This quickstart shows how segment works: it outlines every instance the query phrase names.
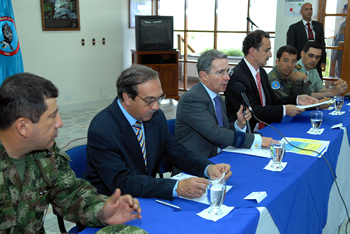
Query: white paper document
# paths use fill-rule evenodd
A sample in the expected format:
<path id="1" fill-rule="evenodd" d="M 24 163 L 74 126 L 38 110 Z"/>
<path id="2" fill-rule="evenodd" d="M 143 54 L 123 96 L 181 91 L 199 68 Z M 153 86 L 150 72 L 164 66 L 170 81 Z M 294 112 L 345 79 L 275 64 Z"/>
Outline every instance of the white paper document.
<path id="1" fill-rule="evenodd" d="M 261 157 L 267 158 L 271 158 L 270 152 L 270 148 L 269 147 L 265 147 L 260 149 L 249 149 L 237 148 L 230 146 L 229 146 L 225 148 L 221 151 L 236 153 L 244 154 Z"/>
<path id="2" fill-rule="evenodd" d="M 185 199 L 201 203 L 205 204 L 210 205 L 207 198 L 207 194 L 205 192 L 201 197 L 197 198 L 192 198 L 194 199 L 187 198 L 180 196 L 178 197 Z M 170 178 L 172 179 L 179 180 L 188 179 L 186 178 L 197 177 L 195 176 L 183 173 L 180 173 L 172 177 Z M 226 185 L 226 193 L 233 187 L 230 185 Z"/>
<path id="3" fill-rule="evenodd" d="M 310 105 L 297 105 L 298 108 L 305 109 L 311 108 L 319 106 L 326 104 L 332 103 L 334 102 L 331 98 L 330 100 L 319 103 L 314 104 Z"/>

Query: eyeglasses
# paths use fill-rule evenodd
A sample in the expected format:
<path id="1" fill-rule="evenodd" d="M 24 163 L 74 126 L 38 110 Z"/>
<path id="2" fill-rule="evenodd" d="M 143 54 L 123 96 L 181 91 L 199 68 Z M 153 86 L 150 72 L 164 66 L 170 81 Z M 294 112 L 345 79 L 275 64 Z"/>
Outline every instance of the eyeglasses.
<path id="1" fill-rule="evenodd" d="M 307 54 L 310 59 L 313 59 L 315 57 L 316 60 L 318 60 L 322 57 L 319 55 L 315 56 L 314 54 L 310 53 L 304 53 Z"/>
<path id="2" fill-rule="evenodd" d="M 218 76 L 224 76 L 228 74 L 230 74 L 230 69 L 226 69 L 228 70 L 223 70 L 217 71 L 211 74 L 214 74 Z"/>
<path id="3" fill-rule="evenodd" d="M 138 95 L 137 96 L 144 101 L 147 105 L 148 106 L 149 106 L 155 103 L 156 102 L 158 102 L 159 105 L 163 99 L 164 100 L 166 96 L 165 94 L 163 95 L 157 99 L 155 98 L 151 98 L 151 100 L 146 100 Z"/>

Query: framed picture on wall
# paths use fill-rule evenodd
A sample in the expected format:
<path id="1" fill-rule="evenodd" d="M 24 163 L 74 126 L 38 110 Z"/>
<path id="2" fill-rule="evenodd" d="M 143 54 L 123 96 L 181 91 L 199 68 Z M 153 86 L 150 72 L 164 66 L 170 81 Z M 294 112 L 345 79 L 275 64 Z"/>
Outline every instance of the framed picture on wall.
<path id="1" fill-rule="evenodd" d="M 70 30 L 80 30 L 79 4 L 79 0 L 40 0 L 41 6 L 41 11 L 42 25 L 43 31 L 49 31 Z"/>
<path id="2" fill-rule="evenodd" d="M 129 0 L 129 28 L 134 28 L 135 26 L 135 15 L 152 15 L 152 0 Z"/>

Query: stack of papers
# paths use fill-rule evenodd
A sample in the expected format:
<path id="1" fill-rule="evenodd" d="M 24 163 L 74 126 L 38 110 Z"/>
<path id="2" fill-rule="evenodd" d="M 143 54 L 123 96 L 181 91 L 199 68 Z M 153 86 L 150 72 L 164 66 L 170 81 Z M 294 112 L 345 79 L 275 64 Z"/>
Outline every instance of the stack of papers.
<path id="1" fill-rule="evenodd" d="M 308 105 L 297 105 L 298 108 L 305 109 L 316 107 L 326 104 L 327 104 L 335 102 L 331 99 L 330 100 L 314 104 Z"/>

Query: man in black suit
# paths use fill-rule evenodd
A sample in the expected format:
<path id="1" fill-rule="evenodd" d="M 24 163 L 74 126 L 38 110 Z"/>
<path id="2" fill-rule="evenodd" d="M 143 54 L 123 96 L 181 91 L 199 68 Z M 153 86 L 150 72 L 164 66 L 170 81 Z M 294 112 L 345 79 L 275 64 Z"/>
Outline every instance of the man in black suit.
<path id="1" fill-rule="evenodd" d="M 300 13 L 303 19 L 300 21 L 290 26 L 287 33 L 287 45 L 292 45 L 298 50 L 297 59 L 298 61 L 301 57 L 301 52 L 305 45 L 308 40 L 314 40 L 322 44 L 323 48 L 322 55 L 320 61 L 317 65 L 317 71 L 322 79 L 322 71 L 325 71 L 326 57 L 325 44 L 324 35 L 324 31 L 322 23 L 316 21 L 312 21 L 311 17 L 313 13 L 312 5 L 309 3 L 304 3 L 301 8 Z"/>
<path id="2" fill-rule="evenodd" d="M 223 98 L 218 93 L 224 92 L 230 78 L 228 74 L 229 66 L 226 54 L 216 50 L 208 50 L 201 55 L 198 59 L 197 66 L 197 71 L 200 78 L 200 82 L 192 87 L 191 89 L 182 95 L 178 105 L 176 115 L 175 138 L 187 148 L 206 158 L 212 157 L 221 152 L 221 147 L 232 146 L 239 148 L 255 149 L 270 145 L 272 138 L 262 137 L 258 134 L 251 134 L 245 133 L 246 117 L 249 121 L 251 115 L 248 109 L 243 116 L 243 107 L 242 105 L 237 114 L 237 121 L 230 124 L 226 114 L 226 109 Z M 219 120 L 220 115 L 222 120 Z"/>
<path id="3" fill-rule="evenodd" d="M 111 105 L 96 115 L 89 126 L 87 150 L 87 169 L 83 176 L 94 185 L 100 193 L 110 195 L 116 188 L 120 188 L 123 193 L 128 193 L 138 197 L 156 197 L 170 200 L 177 196 L 192 198 L 203 196 L 208 183 L 207 179 L 197 177 L 178 181 L 171 179 L 165 179 L 155 178 L 161 161 L 177 167 L 191 174 L 202 177 L 206 176 L 219 177 L 224 172 L 226 173 L 225 180 L 231 176 L 230 166 L 226 164 L 214 164 L 208 160 L 187 149 L 174 139 L 168 129 L 164 114 L 159 108 L 159 102 L 165 98 L 157 72 L 148 67 L 141 65 L 134 65 L 122 72 L 117 81 L 118 96 Z"/>
<path id="4" fill-rule="evenodd" d="M 272 57 L 271 50 L 271 44 L 269 38 L 269 34 L 261 30 L 256 30 L 256 31 L 249 33 L 243 42 L 243 49 L 244 57 L 241 61 L 232 71 L 231 78 L 225 93 L 225 99 L 227 110 L 227 114 L 230 122 L 234 122 L 237 118 L 236 113 L 239 109 L 242 102 L 241 94 L 235 92 L 233 87 L 235 83 L 240 82 L 246 88 L 245 92 L 256 117 L 262 121 L 267 123 L 280 122 L 285 115 L 293 117 L 303 112 L 305 109 L 298 108 L 295 104 L 305 105 L 317 103 L 318 100 L 307 95 L 294 95 L 285 97 L 277 98 L 275 94 L 272 90 L 269 84 L 268 77 L 262 66 L 266 64 L 269 58 Z M 252 128 L 256 131 L 264 127 L 264 124 L 259 122 L 254 116 L 250 121 Z"/>

